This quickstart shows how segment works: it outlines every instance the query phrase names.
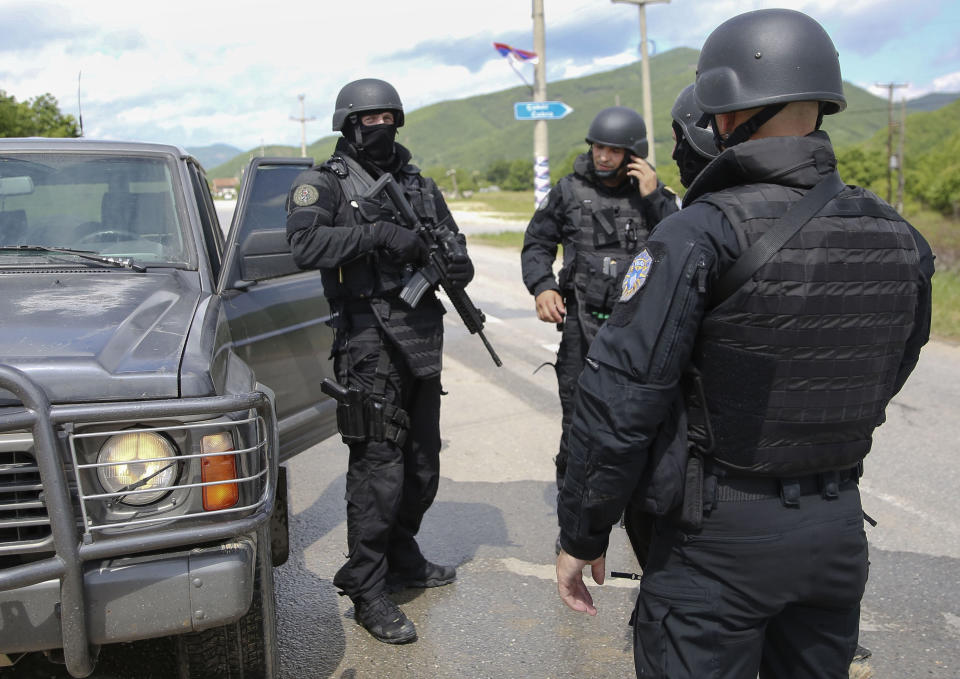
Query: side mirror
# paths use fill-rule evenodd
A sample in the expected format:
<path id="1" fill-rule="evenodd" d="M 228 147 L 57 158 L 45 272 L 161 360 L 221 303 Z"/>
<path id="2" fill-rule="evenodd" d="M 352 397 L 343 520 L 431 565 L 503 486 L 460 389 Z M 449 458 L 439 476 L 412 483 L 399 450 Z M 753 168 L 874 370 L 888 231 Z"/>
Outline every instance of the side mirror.
<path id="1" fill-rule="evenodd" d="M 235 281 L 231 287 L 244 289 L 257 281 L 276 278 L 300 272 L 287 243 L 285 230 L 273 229 L 253 232 L 242 242 L 240 256 L 240 274 L 243 281 Z"/>

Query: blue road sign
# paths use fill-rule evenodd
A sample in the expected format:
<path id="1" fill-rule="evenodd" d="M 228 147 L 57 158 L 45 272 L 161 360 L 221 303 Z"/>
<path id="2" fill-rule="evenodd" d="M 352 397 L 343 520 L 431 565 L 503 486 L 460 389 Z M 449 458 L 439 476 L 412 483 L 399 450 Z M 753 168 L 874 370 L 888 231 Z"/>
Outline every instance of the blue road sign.
<path id="1" fill-rule="evenodd" d="M 541 102 L 516 102 L 514 105 L 515 120 L 557 120 L 562 118 L 571 113 L 574 109 L 565 103 L 560 101 L 545 101 Z"/>

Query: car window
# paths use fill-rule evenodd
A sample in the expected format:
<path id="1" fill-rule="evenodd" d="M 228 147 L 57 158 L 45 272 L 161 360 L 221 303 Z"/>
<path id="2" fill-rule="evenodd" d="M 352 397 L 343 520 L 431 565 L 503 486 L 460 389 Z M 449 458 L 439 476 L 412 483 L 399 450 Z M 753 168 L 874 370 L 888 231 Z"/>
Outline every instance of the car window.
<path id="1" fill-rule="evenodd" d="M 295 179 L 306 167 L 301 164 L 279 164 L 273 165 L 265 163 L 258 167 L 253 177 L 245 209 L 241 216 L 241 221 L 238 225 L 237 242 L 244 243 L 248 235 L 254 231 L 273 230 L 286 230 L 286 199 Z"/>
<path id="2" fill-rule="evenodd" d="M 174 185 L 172 164 L 165 159 L 94 153 L 31 153 L 0 155 L 0 246 L 28 245 L 89 251 L 113 257 L 130 258 L 143 265 L 186 265 L 190 260 Z"/>

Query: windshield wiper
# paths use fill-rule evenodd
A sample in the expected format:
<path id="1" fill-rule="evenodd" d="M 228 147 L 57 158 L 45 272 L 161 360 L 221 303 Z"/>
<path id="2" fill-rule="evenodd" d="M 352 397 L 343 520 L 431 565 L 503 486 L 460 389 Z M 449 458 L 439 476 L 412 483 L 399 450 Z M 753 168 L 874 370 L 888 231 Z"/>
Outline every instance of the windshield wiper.
<path id="1" fill-rule="evenodd" d="M 130 258 L 111 257 L 103 255 L 97 254 L 94 251 L 32 245 L 17 245 L 15 246 L 0 246 L 0 251 L 25 251 L 48 252 L 71 255 L 79 257 L 100 263 L 112 265 L 117 267 L 128 268 L 138 272 L 145 272 L 146 268 L 137 264 Z"/>

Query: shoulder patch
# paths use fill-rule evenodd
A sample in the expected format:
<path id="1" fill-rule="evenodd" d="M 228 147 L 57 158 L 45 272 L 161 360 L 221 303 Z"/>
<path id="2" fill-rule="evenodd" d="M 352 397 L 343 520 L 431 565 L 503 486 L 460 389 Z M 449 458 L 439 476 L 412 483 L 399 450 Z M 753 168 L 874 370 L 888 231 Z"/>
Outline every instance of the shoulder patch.
<path id="1" fill-rule="evenodd" d="M 295 205 L 302 207 L 314 204 L 319 198 L 319 193 L 316 187 L 309 184 L 301 184 L 294 189 L 292 196 L 292 200 Z"/>
<path id="2" fill-rule="evenodd" d="M 630 300 L 645 284 L 650 274 L 654 259 L 646 247 L 637 254 L 626 273 L 622 284 L 621 295 L 618 302 L 622 303 Z"/>

